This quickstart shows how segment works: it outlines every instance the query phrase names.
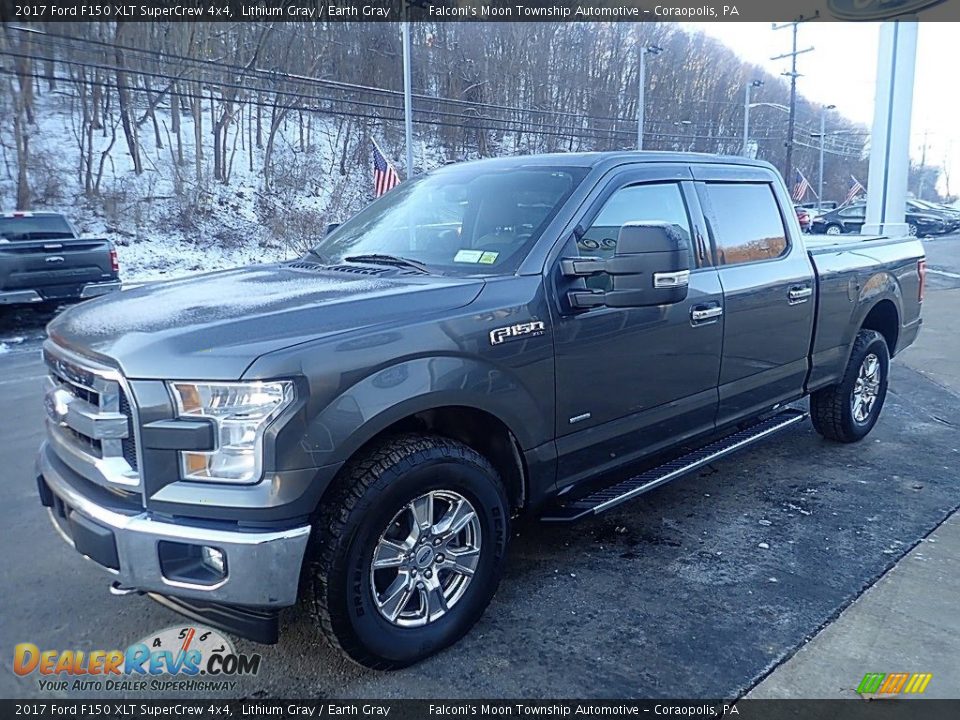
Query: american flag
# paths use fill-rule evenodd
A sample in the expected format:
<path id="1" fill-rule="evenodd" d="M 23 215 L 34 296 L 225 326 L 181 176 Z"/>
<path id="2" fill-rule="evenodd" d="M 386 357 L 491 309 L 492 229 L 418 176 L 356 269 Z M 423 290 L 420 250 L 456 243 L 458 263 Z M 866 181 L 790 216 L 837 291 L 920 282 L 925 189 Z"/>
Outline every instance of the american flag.
<path id="1" fill-rule="evenodd" d="M 865 188 L 855 177 L 851 175 L 851 183 L 846 197 L 843 204 L 851 203 Z"/>
<path id="2" fill-rule="evenodd" d="M 373 142 L 374 190 L 375 197 L 379 197 L 398 185 L 401 181 L 395 169 L 382 152 L 376 142 Z"/>
<path id="3" fill-rule="evenodd" d="M 810 188 L 810 184 L 799 170 L 796 171 L 796 183 L 793 192 L 793 199 L 796 203 L 802 201 L 807 192 Z"/>

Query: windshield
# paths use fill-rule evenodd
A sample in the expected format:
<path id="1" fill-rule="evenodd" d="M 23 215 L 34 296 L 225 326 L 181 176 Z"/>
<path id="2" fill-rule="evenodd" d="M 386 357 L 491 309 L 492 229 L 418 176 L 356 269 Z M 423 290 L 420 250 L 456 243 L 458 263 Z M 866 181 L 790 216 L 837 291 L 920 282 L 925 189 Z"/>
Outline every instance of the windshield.
<path id="1" fill-rule="evenodd" d="M 500 274 L 514 271 L 531 247 L 587 172 L 588 168 L 553 167 L 545 168 L 484 169 L 480 166 L 465 166 L 446 169 L 402 184 L 368 206 L 321 241 L 313 251 L 327 262 L 337 262 L 365 255 L 391 255 L 420 263 L 431 271 L 456 274 Z"/>
<path id="2" fill-rule="evenodd" d="M 19 216 L 0 217 L 0 238 L 12 241 L 18 241 L 73 238 L 74 234 L 71 227 L 63 217 L 58 215 L 25 215 Z"/>

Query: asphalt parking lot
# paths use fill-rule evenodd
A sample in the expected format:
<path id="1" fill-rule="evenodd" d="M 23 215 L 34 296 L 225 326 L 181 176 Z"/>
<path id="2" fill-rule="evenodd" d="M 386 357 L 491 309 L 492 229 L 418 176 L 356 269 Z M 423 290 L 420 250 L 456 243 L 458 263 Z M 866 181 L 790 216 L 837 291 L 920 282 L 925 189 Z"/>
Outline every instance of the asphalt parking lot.
<path id="1" fill-rule="evenodd" d="M 238 640 L 238 649 L 263 654 L 260 675 L 240 681 L 234 697 L 497 698 L 583 697 L 733 697 L 744 693 L 834 618 L 916 544 L 960 507 L 960 385 L 951 385 L 952 359 L 960 348 L 953 325 L 960 302 L 960 237 L 926 242 L 930 269 L 924 328 L 917 345 L 894 363 L 887 405 L 876 429 L 862 444 L 844 446 L 826 443 L 807 423 L 595 519 L 562 526 L 526 521 L 516 526 L 505 581 L 483 619 L 463 641 L 438 656 L 402 672 L 378 673 L 357 668 L 316 639 L 307 614 L 295 608 L 285 613 L 281 643 L 269 648 Z M 21 679 L 12 673 L 12 648 L 18 642 L 32 642 L 44 649 L 113 649 L 180 622 L 177 615 L 142 597 L 115 598 L 107 593 L 108 577 L 80 558 L 57 537 L 36 497 L 32 456 L 41 439 L 40 379 L 44 373 L 37 353 L 44 318 L 28 318 L 29 310 L 7 315 L 0 325 L 0 340 L 8 350 L 0 356 L 0 457 L 5 471 L 0 489 L 0 526 L 5 527 L 4 560 L 0 565 L 0 594 L 4 599 L 0 638 L 0 696 L 42 697 L 35 678 Z"/>

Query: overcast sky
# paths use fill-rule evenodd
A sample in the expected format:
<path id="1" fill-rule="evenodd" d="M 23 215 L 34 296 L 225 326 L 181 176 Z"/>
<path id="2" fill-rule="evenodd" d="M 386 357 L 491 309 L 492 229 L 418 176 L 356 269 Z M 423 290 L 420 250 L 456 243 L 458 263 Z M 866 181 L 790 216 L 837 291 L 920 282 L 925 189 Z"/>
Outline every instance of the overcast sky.
<path id="1" fill-rule="evenodd" d="M 804 75 L 798 81 L 798 92 L 823 104 L 834 104 L 841 113 L 852 120 L 872 126 L 879 23 L 810 22 L 800 26 L 797 45 L 801 49 L 814 45 L 815 51 L 798 56 L 798 71 Z M 960 64 L 960 23 L 938 22 L 920 22 L 911 132 L 911 156 L 919 162 L 926 130 L 927 136 L 927 164 L 947 165 L 952 174 L 950 191 L 954 194 L 960 192 Z M 790 50 L 790 29 L 773 31 L 770 23 L 718 23 L 688 23 L 691 29 L 700 30 L 722 41 L 746 60 L 777 74 L 789 69 L 789 59 L 772 62 L 770 58 Z M 946 192 L 942 176 L 939 191 Z"/>

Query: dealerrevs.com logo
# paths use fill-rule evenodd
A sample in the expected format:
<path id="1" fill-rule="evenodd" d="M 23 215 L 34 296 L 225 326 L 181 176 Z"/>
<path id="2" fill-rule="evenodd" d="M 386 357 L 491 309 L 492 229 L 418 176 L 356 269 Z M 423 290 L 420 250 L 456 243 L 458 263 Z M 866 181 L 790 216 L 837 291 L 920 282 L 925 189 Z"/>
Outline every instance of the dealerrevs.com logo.
<path id="1" fill-rule="evenodd" d="M 921 11 L 943 3 L 947 0 L 828 0 L 828 8 L 833 15 L 843 20 L 877 20 L 896 17 Z"/>
<path id="2" fill-rule="evenodd" d="M 121 692 L 154 691 L 231 691 L 238 685 L 234 677 L 256 675 L 259 671 L 261 655 L 236 652 L 230 640 L 215 630 L 196 626 L 174 626 L 148 636 L 122 650 L 61 650 L 51 649 L 41 650 L 35 643 L 21 643 L 15 646 L 13 670 L 20 677 L 36 676 L 39 688 L 44 691 L 117 691 Z"/>

